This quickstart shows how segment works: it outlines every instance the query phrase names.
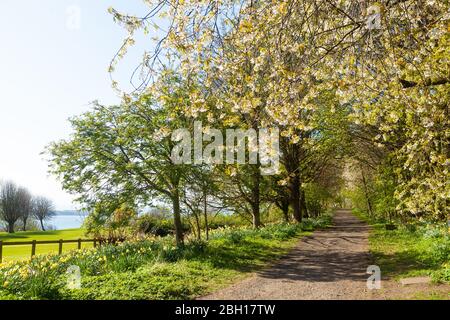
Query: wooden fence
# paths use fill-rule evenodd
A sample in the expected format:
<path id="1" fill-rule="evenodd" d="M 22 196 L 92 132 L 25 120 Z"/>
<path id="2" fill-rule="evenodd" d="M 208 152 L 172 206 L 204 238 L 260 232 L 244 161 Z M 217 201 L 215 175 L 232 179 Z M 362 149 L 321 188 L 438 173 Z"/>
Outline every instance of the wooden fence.
<path id="1" fill-rule="evenodd" d="M 0 263 L 2 263 L 3 253 L 3 247 L 8 246 L 31 245 L 31 257 L 35 256 L 36 252 L 36 246 L 39 244 L 59 244 L 58 254 L 62 254 L 63 248 L 63 244 L 72 243 L 77 243 L 78 245 L 77 249 L 81 249 L 81 243 L 93 242 L 95 248 L 97 244 L 101 244 L 103 240 L 95 239 L 86 239 L 64 240 L 60 240 L 47 240 L 40 241 L 32 240 L 34 241 L 12 242 L 5 242 L 0 240 Z"/>

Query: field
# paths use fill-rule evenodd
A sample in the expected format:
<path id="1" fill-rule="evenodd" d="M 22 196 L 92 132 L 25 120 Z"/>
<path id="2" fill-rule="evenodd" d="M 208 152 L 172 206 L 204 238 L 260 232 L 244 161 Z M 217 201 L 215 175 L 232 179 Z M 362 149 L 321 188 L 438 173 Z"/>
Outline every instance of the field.
<path id="1" fill-rule="evenodd" d="M 23 232 L 17 232 L 13 234 L 4 233 L 0 233 L 0 241 L 7 242 L 11 242 L 30 241 L 35 240 L 39 241 L 48 240 L 72 240 L 82 238 L 86 238 L 83 229 L 66 229 L 68 230 L 48 231 L 42 232 L 44 231 L 35 232 L 31 231 Z M 30 258 L 31 252 L 31 245 L 22 245 L 18 246 L 3 246 L 3 262 L 22 260 Z M 36 254 L 38 255 L 58 252 L 58 244 L 43 244 L 36 246 Z M 63 252 L 77 248 L 77 243 L 63 244 Z M 93 243 L 83 243 L 83 247 L 92 247 Z"/>

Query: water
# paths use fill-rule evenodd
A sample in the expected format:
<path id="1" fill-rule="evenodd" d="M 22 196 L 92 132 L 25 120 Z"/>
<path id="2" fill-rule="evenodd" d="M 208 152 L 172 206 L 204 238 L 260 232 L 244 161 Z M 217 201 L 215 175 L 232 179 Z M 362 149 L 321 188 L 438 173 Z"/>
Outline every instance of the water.
<path id="1" fill-rule="evenodd" d="M 55 216 L 45 224 L 52 227 L 52 229 L 58 230 L 71 229 L 80 228 L 83 222 L 85 217 L 82 215 L 67 215 L 59 214 Z"/>

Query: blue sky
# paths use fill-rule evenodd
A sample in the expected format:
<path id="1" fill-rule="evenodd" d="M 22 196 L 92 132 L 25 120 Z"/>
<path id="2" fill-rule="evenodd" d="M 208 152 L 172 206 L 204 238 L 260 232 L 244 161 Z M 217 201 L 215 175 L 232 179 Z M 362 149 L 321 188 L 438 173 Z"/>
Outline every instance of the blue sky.
<path id="1" fill-rule="evenodd" d="M 0 180 L 12 180 L 28 188 L 33 194 L 47 196 L 53 200 L 57 209 L 72 209 L 77 207 L 72 203 L 72 197 L 63 191 L 55 178 L 47 174 L 47 163 L 40 154 L 48 143 L 68 136 L 70 129 L 67 119 L 89 109 L 89 102 L 97 99 L 103 103 L 115 103 L 119 101 L 112 89 L 107 68 L 110 60 L 120 45 L 125 33 L 123 29 L 114 23 L 107 10 L 110 6 L 120 10 L 141 15 L 146 11 L 142 0 L 80 0 L 76 1 L 60 0 L 1 0 L 0 5 L 0 37 L 2 44 L 0 50 Z M 131 71 L 136 65 L 147 42 L 140 40 L 141 47 L 134 48 L 127 58 L 118 66 L 116 78 L 125 90 L 127 85 Z M 74 17 L 79 12 L 79 28 Z"/>

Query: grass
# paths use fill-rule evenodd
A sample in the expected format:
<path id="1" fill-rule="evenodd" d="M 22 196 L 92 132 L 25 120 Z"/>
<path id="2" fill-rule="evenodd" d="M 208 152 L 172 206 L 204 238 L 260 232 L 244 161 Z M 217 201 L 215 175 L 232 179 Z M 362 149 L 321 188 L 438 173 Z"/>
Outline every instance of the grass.
<path id="1" fill-rule="evenodd" d="M 133 272 L 119 272 L 109 273 L 99 276 L 89 276 L 83 279 L 83 288 L 77 291 L 73 291 L 67 296 L 72 299 L 191 299 L 208 293 L 225 286 L 241 278 L 249 272 L 257 270 L 264 266 L 267 262 L 277 258 L 286 253 L 297 243 L 299 237 L 306 233 L 298 232 L 295 237 L 286 240 L 252 239 L 247 238 L 238 244 L 234 243 L 227 243 L 221 239 L 213 240 L 205 251 L 197 255 L 189 257 L 184 257 L 176 261 L 168 261 L 164 258 L 158 261 L 142 265 Z"/>
<path id="2" fill-rule="evenodd" d="M 0 233 L 0 241 L 7 242 L 11 242 L 30 241 L 35 240 L 39 241 L 48 240 L 72 240 L 81 238 L 85 238 L 83 229 L 66 229 L 68 230 L 46 231 L 36 231 L 17 232 L 13 234 L 4 233 Z M 22 260 L 30 258 L 31 252 L 31 245 L 21 245 L 17 246 L 3 246 L 3 262 Z M 36 246 L 36 254 L 39 255 L 53 253 L 57 253 L 59 244 L 44 244 Z M 63 244 L 63 251 L 71 250 L 77 248 L 77 243 Z M 92 247 L 93 243 L 82 243 L 83 247 Z"/>
<path id="3" fill-rule="evenodd" d="M 209 242 L 192 240 L 182 247 L 175 246 L 172 237 L 142 240 L 129 241 L 117 246 L 103 246 L 99 248 L 76 251 L 60 256 L 51 255 L 38 257 L 30 261 L 6 264 L 0 267 L 0 299 L 100 299 L 190 299 L 207 294 L 240 279 L 249 273 L 259 270 L 268 263 L 288 252 L 298 241 L 300 237 L 311 233 L 314 228 L 326 227 L 331 221 L 330 217 L 315 221 L 306 221 L 302 224 L 285 224 L 268 226 L 259 230 L 243 228 L 235 229 L 226 228 L 213 231 Z M 80 266 L 82 276 L 80 289 L 71 290 L 66 287 L 67 278 L 66 274 L 67 268 L 72 265 Z"/>
<path id="4" fill-rule="evenodd" d="M 369 238 L 370 250 L 375 264 L 379 266 L 385 276 L 396 279 L 415 276 L 430 276 L 436 282 L 450 283 L 450 236 L 448 228 L 444 225 L 434 224 L 398 225 L 398 229 L 394 230 L 386 230 L 384 222 L 379 222 L 372 221 L 360 213 L 355 213 L 360 217 L 367 221 L 371 226 L 371 230 Z"/>

